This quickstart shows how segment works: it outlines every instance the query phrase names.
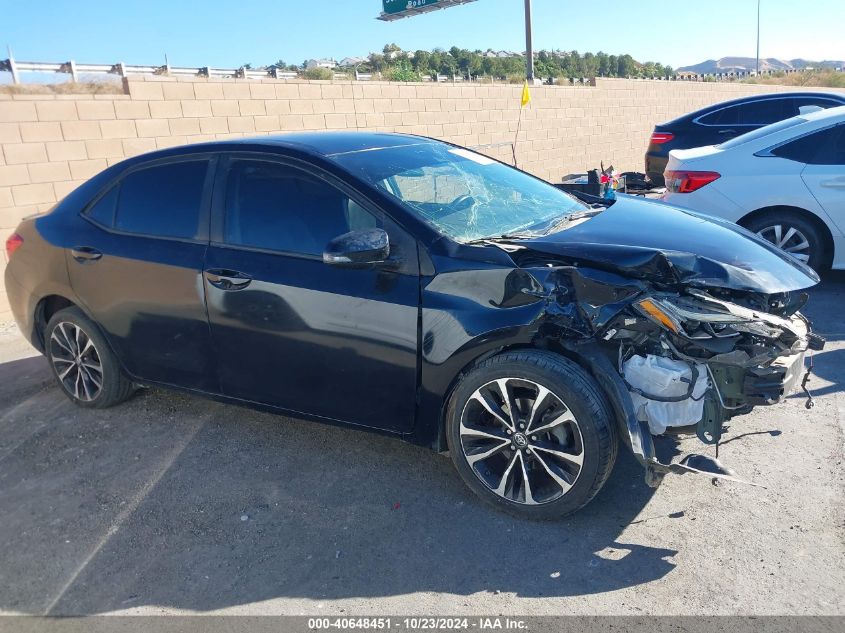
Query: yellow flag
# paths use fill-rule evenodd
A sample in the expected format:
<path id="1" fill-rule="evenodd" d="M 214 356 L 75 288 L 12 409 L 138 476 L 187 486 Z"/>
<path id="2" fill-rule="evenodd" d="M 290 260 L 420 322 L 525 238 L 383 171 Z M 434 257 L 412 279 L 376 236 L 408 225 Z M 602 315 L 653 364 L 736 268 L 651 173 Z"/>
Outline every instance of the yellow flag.
<path id="1" fill-rule="evenodd" d="M 528 85 L 528 81 L 526 79 L 523 89 L 521 97 L 521 106 L 523 107 L 529 104 L 531 100 L 531 97 Z"/>

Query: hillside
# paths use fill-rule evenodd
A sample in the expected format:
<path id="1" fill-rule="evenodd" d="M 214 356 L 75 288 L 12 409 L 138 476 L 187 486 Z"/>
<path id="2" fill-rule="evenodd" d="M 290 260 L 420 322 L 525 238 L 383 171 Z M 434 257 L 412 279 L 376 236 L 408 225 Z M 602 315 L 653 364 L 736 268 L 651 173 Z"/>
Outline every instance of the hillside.
<path id="1" fill-rule="evenodd" d="M 756 59 L 752 57 L 735 57 L 724 57 L 717 60 L 707 60 L 701 63 L 677 69 L 677 72 L 688 72 L 700 74 L 710 74 L 734 72 L 745 72 L 754 71 L 756 67 Z M 840 68 L 845 67 L 845 61 L 837 60 L 813 61 L 802 59 L 782 60 L 774 58 L 760 58 L 760 70 L 773 72 L 804 69 L 808 67 L 815 68 Z"/>

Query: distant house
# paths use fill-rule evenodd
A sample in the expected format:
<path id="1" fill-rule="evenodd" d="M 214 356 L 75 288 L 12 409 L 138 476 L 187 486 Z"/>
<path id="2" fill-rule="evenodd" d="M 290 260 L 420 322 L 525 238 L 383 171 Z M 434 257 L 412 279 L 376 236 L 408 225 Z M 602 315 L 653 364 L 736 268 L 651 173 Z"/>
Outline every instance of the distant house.
<path id="1" fill-rule="evenodd" d="M 341 60 L 337 65 L 341 67 L 353 67 L 361 64 L 366 62 L 368 58 L 360 57 L 353 56 L 351 57 L 347 57 Z"/>
<path id="2" fill-rule="evenodd" d="M 310 59 L 306 61 L 305 66 L 306 69 L 319 68 L 334 69 L 338 65 L 336 61 L 332 59 Z"/>

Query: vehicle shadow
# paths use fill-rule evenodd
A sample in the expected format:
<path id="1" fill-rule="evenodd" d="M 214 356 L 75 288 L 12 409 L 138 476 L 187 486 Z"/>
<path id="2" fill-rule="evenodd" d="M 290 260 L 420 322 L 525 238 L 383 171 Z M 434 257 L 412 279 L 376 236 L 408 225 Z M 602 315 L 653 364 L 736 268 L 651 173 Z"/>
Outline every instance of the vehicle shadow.
<path id="1" fill-rule="evenodd" d="M 673 570 L 675 550 L 627 543 L 619 535 L 639 514 L 654 492 L 644 485 L 641 468 L 623 447 L 611 480 L 589 506 L 572 517 L 552 522 L 530 522 L 506 516 L 484 505 L 463 486 L 447 457 L 385 437 L 285 418 L 155 390 L 140 395 L 125 405 L 101 412 L 76 410 L 53 388 L 32 398 L 31 411 L 48 411 L 37 433 L 0 462 L 0 511 L 5 515 L 0 534 L 0 608 L 21 613 L 91 614 L 150 605 L 203 612 L 282 597 L 320 599 L 393 596 L 421 592 L 442 592 L 467 596 L 479 592 L 512 592 L 520 596 L 575 596 L 609 591 L 655 581 Z"/>
<path id="2" fill-rule="evenodd" d="M 814 397 L 841 391 L 845 382 L 845 349 L 841 344 L 845 339 L 845 319 L 843 319 L 842 308 L 845 304 L 845 271 L 830 271 L 824 276 L 820 285 L 812 291 L 810 299 L 803 312 L 812 321 L 814 330 L 826 338 L 828 342 L 824 350 L 812 353 L 813 375 L 831 384 L 817 388 L 818 380 L 811 378 L 807 385 Z M 799 391 L 792 397 L 801 398 L 805 396 Z"/>
<path id="3" fill-rule="evenodd" d="M 845 270 L 841 271 L 830 271 L 823 276 L 820 284 L 810 292 L 810 299 L 802 311 L 813 323 L 814 329 L 829 340 L 845 340 L 845 320 L 842 313 L 842 307 L 845 303 Z"/>
<path id="4" fill-rule="evenodd" d="M 0 610 L 22 613 L 93 614 L 149 606 L 204 612 L 280 598 L 313 600 L 388 597 L 429 592 L 466 596 L 499 592 L 527 596 L 577 596 L 607 592 L 660 580 L 674 569 L 674 549 L 629 543 L 620 535 L 638 518 L 654 493 L 644 485 L 641 469 L 624 446 L 611 479 L 591 504 L 571 518 L 541 523 L 518 520 L 486 507 L 463 486 L 447 457 L 385 437 L 275 416 L 153 389 L 112 410 L 94 411 L 75 408 L 53 387 L 43 388 L 50 375 L 42 358 L 32 358 L 0 364 L 0 582 Z M 841 302 L 845 294 L 845 274 L 828 275 L 805 310 L 819 331 L 837 344 L 816 355 L 816 374 L 835 385 L 819 391 L 836 391 L 843 382 Z M 657 447 L 676 454 L 674 446 Z"/>
<path id="5" fill-rule="evenodd" d="M 52 384 L 53 378 L 45 358 L 39 355 L 24 358 L 0 364 L 0 402 L 4 408 L 26 398 Z"/>

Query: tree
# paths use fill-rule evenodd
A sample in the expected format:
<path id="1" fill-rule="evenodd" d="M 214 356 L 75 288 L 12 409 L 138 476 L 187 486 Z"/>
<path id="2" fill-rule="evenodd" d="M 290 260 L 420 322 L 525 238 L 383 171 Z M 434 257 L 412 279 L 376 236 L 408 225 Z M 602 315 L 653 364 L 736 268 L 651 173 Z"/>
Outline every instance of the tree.
<path id="1" fill-rule="evenodd" d="M 616 77 L 624 77 L 636 75 L 638 71 L 637 64 L 629 54 L 619 56 L 617 64 L 617 70 Z"/>
<path id="2" fill-rule="evenodd" d="M 368 65 L 371 71 L 376 72 L 381 72 L 387 68 L 387 58 L 383 55 L 376 53 L 372 53 L 368 59 Z"/>
<path id="3" fill-rule="evenodd" d="M 516 80 L 524 76 L 525 66 L 524 55 L 516 54 L 500 57 L 493 51 L 469 50 L 454 46 L 447 51 L 441 48 L 430 50 L 417 50 L 412 55 L 405 52 L 394 42 L 384 45 L 381 52 L 371 54 L 361 68 L 373 72 L 380 72 L 389 77 L 403 78 L 442 75 L 482 76 L 494 78 Z M 535 70 L 538 77 L 617 77 L 638 76 L 671 77 L 674 73 L 672 68 L 656 62 L 637 63 L 629 54 L 615 55 L 602 52 L 581 54 L 577 51 L 541 50 L 536 53 Z M 287 66 L 281 58 L 274 64 L 275 68 L 298 70 L 297 66 Z M 252 68 L 247 63 L 244 68 Z M 487 56 L 492 52 L 496 56 Z"/>
<path id="4" fill-rule="evenodd" d="M 430 76 L 432 74 L 431 65 L 431 59 L 432 55 L 431 52 L 423 50 L 419 50 L 414 53 L 412 64 L 415 71 L 422 75 Z"/>

